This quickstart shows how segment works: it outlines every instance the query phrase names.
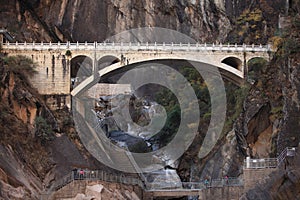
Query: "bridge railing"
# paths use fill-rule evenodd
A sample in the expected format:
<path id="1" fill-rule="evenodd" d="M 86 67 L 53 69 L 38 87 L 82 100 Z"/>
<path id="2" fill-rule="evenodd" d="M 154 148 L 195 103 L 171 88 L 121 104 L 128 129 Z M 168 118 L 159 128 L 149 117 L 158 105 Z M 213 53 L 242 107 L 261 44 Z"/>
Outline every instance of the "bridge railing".
<path id="1" fill-rule="evenodd" d="M 281 163 L 287 158 L 285 157 L 290 157 L 295 156 L 296 148 L 294 147 L 288 147 L 284 149 L 277 158 L 265 158 L 255 159 L 251 159 L 248 157 L 245 159 L 244 164 L 244 168 L 249 169 L 269 168 L 276 168 L 281 165 Z"/>
<path id="2" fill-rule="evenodd" d="M 186 44 L 182 43 L 96 43 L 98 42 L 90 43 L 69 43 L 71 42 L 63 43 L 25 43 L 10 43 L 8 42 L 3 44 L 3 49 L 16 50 L 69 50 L 73 51 L 80 50 L 98 50 L 102 51 L 107 50 L 118 50 L 122 51 L 137 50 L 142 50 L 157 51 L 161 50 L 168 51 L 222 51 L 245 52 L 268 52 L 272 50 L 270 45 L 252 45 L 222 44 L 208 44 L 190 43 Z"/>

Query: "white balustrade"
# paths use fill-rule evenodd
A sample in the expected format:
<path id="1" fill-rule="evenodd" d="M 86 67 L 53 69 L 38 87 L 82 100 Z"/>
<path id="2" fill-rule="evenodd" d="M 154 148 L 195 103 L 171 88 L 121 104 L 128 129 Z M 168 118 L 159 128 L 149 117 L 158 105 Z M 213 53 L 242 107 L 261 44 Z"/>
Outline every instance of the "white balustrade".
<path id="1" fill-rule="evenodd" d="M 36 42 L 28 43 L 27 42 L 21 43 L 18 42 L 14 43 L 3 43 L 3 49 L 12 50 L 74 50 L 95 50 L 99 51 L 110 50 L 135 50 L 133 51 L 141 50 L 151 50 L 174 51 L 220 51 L 243 52 L 267 52 L 271 51 L 271 45 L 249 45 L 238 45 L 236 44 L 232 45 L 228 44 L 227 46 L 222 44 L 217 45 L 213 43 L 213 44 L 202 44 L 194 43 L 196 44 L 186 43 L 188 44 L 178 43 L 180 44 L 172 43 L 168 44 L 164 43 L 160 44 L 155 42 L 156 43 L 130 43 L 99 43 L 95 42 L 91 43 L 86 42 L 82 43 L 77 42 L 73 43 L 68 42 L 66 43 L 51 43 L 53 42 L 45 43 L 34 43 Z"/>

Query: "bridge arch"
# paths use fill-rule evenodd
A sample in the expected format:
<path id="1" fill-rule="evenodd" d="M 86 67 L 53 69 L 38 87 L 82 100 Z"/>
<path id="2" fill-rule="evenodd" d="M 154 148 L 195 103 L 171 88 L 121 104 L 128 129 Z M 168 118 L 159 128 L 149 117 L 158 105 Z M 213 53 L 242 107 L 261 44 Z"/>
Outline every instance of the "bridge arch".
<path id="1" fill-rule="evenodd" d="M 227 57 L 222 60 L 221 63 L 228 65 L 232 67 L 241 71 L 242 71 L 243 63 L 241 59 L 237 57 L 231 56 L 229 57 Z"/>
<path id="2" fill-rule="evenodd" d="M 90 57 L 83 55 L 79 55 L 72 58 L 70 64 L 70 71 L 71 87 L 71 91 L 74 86 L 79 80 L 79 79 L 83 80 L 83 79 L 92 75 L 93 71 L 93 61 Z"/>
<path id="3" fill-rule="evenodd" d="M 226 65 L 222 66 L 221 63 L 217 64 L 217 63 L 210 64 L 209 62 L 202 61 L 195 59 L 184 59 L 177 57 L 169 57 L 165 58 L 159 57 L 161 58 L 143 58 L 132 61 L 131 61 L 129 65 L 125 65 L 128 63 L 118 62 L 110 65 L 104 68 L 97 71 L 97 76 L 93 76 L 93 75 L 89 77 L 82 82 L 76 87 L 71 92 L 72 96 L 76 96 L 82 92 L 86 89 L 90 88 L 93 84 L 95 84 L 99 81 L 100 75 L 101 77 L 105 77 L 108 75 L 112 75 L 112 74 L 120 72 L 119 70 L 124 71 L 128 69 L 132 68 L 136 65 L 149 62 L 159 62 L 168 60 L 179 61 L 187 61 L 192 63 L 196 63 L 200 64 L 201 63 L 206 64 L 210 66 L 215 67 L 219 69 L 222 76 L 230 81 L 231 81 L 236 84 L 240 84 L 243 77 L 242 72 L 237 69 L 233 68 L 232 66 Z"/>
<path id="4" fill-rule="evenodd" d="M 113 64 L 120 62 L 121 60 L 115 56 L 111 55 L 106 55 L 102 57 L 97 61 L 97 67 L 98 71 Z"/>
<path id="5" fill-rule="evenodd" d="M 262 57 L 252 57 L 247 61 L 248 77 L 254 80 L 256 80 L 257 79 L 259 74 L 261 74 L 262 71 L 266 69 L 265 68 L 268 62 L 268 60 Z"/>
<path id="6" fill-rule="evenodd" d="M 256 71 L 263 67 L 267 64 L 268 60 L 263 57 L 253 57 L 251 58 L 247 61 L 248 71 L 254 70 Z"/>

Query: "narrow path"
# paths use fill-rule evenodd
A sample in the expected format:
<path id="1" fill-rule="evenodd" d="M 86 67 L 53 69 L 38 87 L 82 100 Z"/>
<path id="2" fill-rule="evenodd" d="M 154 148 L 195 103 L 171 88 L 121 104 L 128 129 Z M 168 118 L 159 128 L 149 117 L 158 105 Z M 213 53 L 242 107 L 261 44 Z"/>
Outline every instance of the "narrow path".
<path id="1" fill-rule="evenodd" d="M 179 196 L 195 196 L 199 194 L 199 192 L 208 189 L 218 189 L 228 187 L 244 187 L 244 180 L 240 178 L 229 177 L 220 179 L 204 180 L 197 182 L 182 182 L 179 184 L 174 181 L 174 185 L 170 184 L 164 185 L 164 182 L 148 182 L 144 174 L 137 169 L 137 172 L 140 172 L 140 178 L 128 177 L 124 175 L 108 173 L 104 171 L 94 170 L 84 170 L 82 174 L 80 170 L 74 171 L 64 177 L 53 185 L 52 191 L 57 191 L 61 189 L 74 181 L 82 181 L 86 182 L 93 181 L 101 181 L 119 183 L 129 185 L 134 185 L 138 186 L 143 189 L 147 193 L 151 193 L 152 196 L 170 196 L 174 197 Z M 267 168 L 275 168 L 280 166 L 287 157 L 291 157 L 295 156 L 296 147 L 287 147 L 277 158 L 257 159 L 246 159 L 245 161 L 244 168 L 248 169 Z M 139 168 L 138 167 L 131 156 L 127 155 L 135 167 Z M 254 161 L 258 160 L 262 162 Z"/>

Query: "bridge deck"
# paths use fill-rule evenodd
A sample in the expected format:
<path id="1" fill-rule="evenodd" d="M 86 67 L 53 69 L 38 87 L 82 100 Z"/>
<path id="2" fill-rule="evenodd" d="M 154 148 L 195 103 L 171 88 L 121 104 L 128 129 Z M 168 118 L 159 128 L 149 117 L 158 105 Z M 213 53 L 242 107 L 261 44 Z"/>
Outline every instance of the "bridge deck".
<path id="1" fill-rule="evenodd" d="M 268 52 L 273 50 L 270 45 L 253 45 L 221 44 L 216 45 L 214 44 L 198 44 L 200 43 L 189 44 L 191 43 L 185 44 L 180 43 L 178 44 L 173 43 L 169 44 L 161 43 L 163 44 L 155 43 L 96 43 L 98 42 L 90 43 L 69 43 L 71 42 L 63 43 L 21 43 L 16 42 L 16 43 L 3 43 L 3 49 L 10 50 L 72 50 L 99 50 L 103 51 L 108 50 L 132 50 L 136 51 L 141 50 L 155 50 L 155 51 L 159 50 L 166 51 L 166 50 L 173 51 L 221 51 L 244 52 Z"/>

